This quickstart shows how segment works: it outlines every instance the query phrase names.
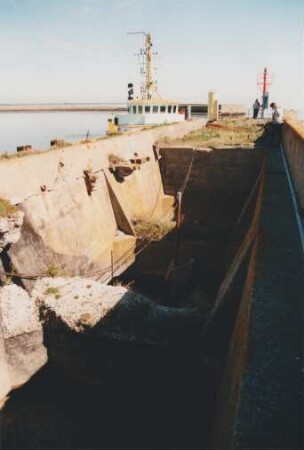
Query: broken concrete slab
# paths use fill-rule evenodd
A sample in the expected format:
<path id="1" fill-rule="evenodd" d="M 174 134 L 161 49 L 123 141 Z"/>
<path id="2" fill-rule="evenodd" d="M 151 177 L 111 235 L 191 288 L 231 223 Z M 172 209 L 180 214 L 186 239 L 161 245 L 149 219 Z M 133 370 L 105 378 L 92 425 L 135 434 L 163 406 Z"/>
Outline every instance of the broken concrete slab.
<path id="1" fill-rule="evenodd" d="M 6 246 L 10 244 L 15 243 L 19 240 L 20 236 L 21 228 L 23 222 L 24 214 L 22 211 L 17 211 L 17 212 L 6 217 L 0 217 L 0 253 Z"/>
<path id="2" fill-rule="evenodd" d="M 119 302 L 128 290 L 121 286 L 110 286 L 80 277 L 75 277 L 67 278 L 60 277 L 56 278 L 44 278 L 37 281 L 31 295 L 40 308 L 43 317 L 47 319 L 49 314 L 54 313 L 58 322 L 71 331 L 82 332 L 88 328 L 92 328 L 112 310 Z"/>
<path id="3" fill-rule="evenodd" d="M 49 278 L 38 280 L 32 293 L 34 299 L 39 306 L 44 329 L 50 362 L 76 378 L 92 382 L 98 382 L 102 379 L 103 375 L 115 362 L 117 355 L 116 350 L 109 354 L 107 350 L 109 343 L 120 351 L 127 344 L 135 347 L 142 346 L 181 349 L 189 348 L 198 339 L 204 318 L 197 309 L 183 308 L 179 309 L 168 307 L 160 306 L 149 299 L 123 286 L 111 286 L 78 277 L 72 278 Z"/>
<path id="4" fill-rule="evenodd" d="M 43 342 L 43 331 L 39 319 L 39 313 L 32 298 L 20 287 L 12 284 L 0 288 L 0 343 L 1 365 L 0 390 L 0 404 L 12 388 L 18 387 L 28 381 L 47 361 L 47 352 Z"/>

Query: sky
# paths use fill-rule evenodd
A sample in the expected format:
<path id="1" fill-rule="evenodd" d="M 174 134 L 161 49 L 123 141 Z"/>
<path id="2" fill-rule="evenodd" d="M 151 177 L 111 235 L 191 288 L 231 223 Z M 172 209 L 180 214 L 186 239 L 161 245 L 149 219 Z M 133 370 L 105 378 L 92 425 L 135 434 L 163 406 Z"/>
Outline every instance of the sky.
<path id="1" fill-rule="evenodd" d="M 161 95 L 181 101 L 206 103 L 209 89 L 217 91 L 220 103 L 234 103 L 250 105 L 260 94 L 256 85 L 257 76 L 265 66 L 274 77 L 270 92 L 270 100 L 275 101 L 285 108 L 304 109 L 304 0 L 0 0 L 0 103 L 97 102 L 125 102 L 127 98 L 127 83 L 133 81 L 137 86 L 140 81 L 138 61 L 136 55 L 143 42 L 142 35 L 128 35 L 127 31 L 142 31 L 151 32 L 157 57 L 157 78 Z"/>

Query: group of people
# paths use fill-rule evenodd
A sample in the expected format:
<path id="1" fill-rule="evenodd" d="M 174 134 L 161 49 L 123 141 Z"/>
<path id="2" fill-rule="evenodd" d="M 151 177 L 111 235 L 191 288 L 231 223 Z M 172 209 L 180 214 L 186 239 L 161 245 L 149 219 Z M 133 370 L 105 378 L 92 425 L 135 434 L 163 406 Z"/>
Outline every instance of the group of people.
<path id="1" fill-rule="evenodd" d="M 270 108 L 271 108 L 273 112 L 272 115 L 272 119 L 273 123 L 282 124 L 283 122 L 283 120 L 281 108 L 278 107 L 276 103 L 274 103 L 274 102 L 270 104 Z M 256 99 L 253 105 L 253 119 L 257 119 L 261 108 L 261 104 L 258 99 Z"/>
<path id="2" fill-rule="evenodd" d="M 281 130 L 283 122 L 283 116 L 281 108 L 279 108 L 277 104 L 273 102 L 269 105 L 272 110 L 272 122 L 269 127 L 268 126 L 269 130 L 270 139 L 273 144 L 277 145 L 280 143 L 281 139 Z M 261 108 L 261 105 L 258 99 L 256 99 L 253 105 L 253 119 L 257 119 Z"/>

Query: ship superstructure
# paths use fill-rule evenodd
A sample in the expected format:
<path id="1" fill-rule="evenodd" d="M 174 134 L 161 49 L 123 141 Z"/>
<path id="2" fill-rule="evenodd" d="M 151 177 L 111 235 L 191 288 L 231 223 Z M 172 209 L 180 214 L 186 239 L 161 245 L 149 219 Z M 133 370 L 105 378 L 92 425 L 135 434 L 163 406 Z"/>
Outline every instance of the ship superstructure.
<path id="1" fill-rule="evenodd" d="M 143 80 L 141 87 L 141 97 L 134 99 L 133 83 L 128 85 L 128 114 L 118 114 L 114 116 L 114 121 L 115 125 L 135 126 L 138 125 L 153 125 L 180 122 L 185 120 L 184 110 L 180 111 L 178 102 L 173 100 L 164 99 L 159 95 L 157 83 L 153 76 L 154 68 L 154 54 L 151 34 L 144 32 L 133 32 L 132 34 L 144 34 L 144 44 L 140 51 L 139 56 L 141 59 L 141 73 Z"/>

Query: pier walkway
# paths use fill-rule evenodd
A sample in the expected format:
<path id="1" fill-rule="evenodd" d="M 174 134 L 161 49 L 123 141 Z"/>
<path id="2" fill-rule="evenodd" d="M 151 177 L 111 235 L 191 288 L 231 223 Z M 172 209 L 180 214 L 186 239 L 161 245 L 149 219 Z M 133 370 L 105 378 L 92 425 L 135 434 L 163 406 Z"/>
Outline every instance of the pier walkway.
<path id="1" fill-rule="evenodd" d="M 302 424 L 303 414 L 303 395 L 301 390 L 303 371 L 303 349 L 301 332 L 303 324 L 303 253 L 301 240 L 290 188 L 280 148 L 269 148 L 266 169 L 264 200 L 261 216 L 260 231 L 256 269 L 256 279 L 253 290 L 249 344 L 249 352 L 247 366 L 240 391 L 239 409 L 236 424 L 235 446 L 240 449 L 279 448 L 294 449 L 303 448 Z"/>

